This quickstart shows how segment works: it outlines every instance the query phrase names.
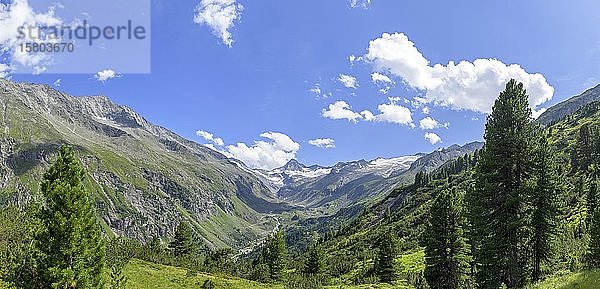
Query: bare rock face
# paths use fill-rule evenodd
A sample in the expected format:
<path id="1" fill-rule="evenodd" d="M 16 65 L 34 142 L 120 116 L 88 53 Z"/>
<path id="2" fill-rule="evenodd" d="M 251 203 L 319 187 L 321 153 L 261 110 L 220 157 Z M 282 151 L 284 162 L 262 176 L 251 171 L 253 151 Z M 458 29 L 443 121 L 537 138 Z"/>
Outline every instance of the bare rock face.
<path id="1" fill-rule="evenodd" d="M 87 171 L 86 186 L 94 201 L 97 211 L 107 230 L 143 241 L 156 237 L 169 237 L 182 219 L 189 221 L 209 245 L 241 247 L 273 230 L 263 219 L 268 212 L 284 210 L 289 207 L 277 201 L 271 188 L 241 164 L 197 143 L 187 140 L 164 128 L 152 124 L 130 108 L 116 104 L 104 96 L 74 97 L 57 91 L 46 85 L 17 83 L 0 78 L 0 200 L 4 206 L 10 204 L 22 207 L 39 188 L 41 177 L 60 145 L 67 144 L 74 146 Z"/>

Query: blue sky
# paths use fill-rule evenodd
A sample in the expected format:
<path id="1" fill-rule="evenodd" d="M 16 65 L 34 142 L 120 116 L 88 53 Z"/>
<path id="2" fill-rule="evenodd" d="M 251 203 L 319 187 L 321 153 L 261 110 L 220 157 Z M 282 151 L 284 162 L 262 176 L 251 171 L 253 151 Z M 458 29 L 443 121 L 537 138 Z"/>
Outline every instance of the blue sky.
<path id="1" fill-rule="evenodd" d="M 201 143 L 212 143 L 196 133 L 201 130 L 221 139 L 224 145 L 212 144 L 219 150 L 244 160 L 251 166 L 270 168 L 293 157 L 304 163 L 330 165 L 340 161 L 407 155 L 482 139 L 486 114 L 505 77 L 517 74 L 528 81 L 537 101 L 553 98 L 537 106 L 538 110 L 577 94 L 600 82 L 600 1 L 473 1 L 407 1 L 373 0 L 369 3 L 345 1 L 303 1 L 186 0 L 182 1 L 152 1 L 151 74 L 108 74 L 103 82 L 92 74 L 6 74 L 13 80 L 52 84 L 60 78 L 60 90 L 76 95 L 106 95 L 116 102 L 131 107 L 152 122 L 168 128 L 185 137 Z M 231 36 L 223 37 L 214 19 L 198 18 L 212 2 L 234 11 L 230 26 L 225 25 Z M 325 148 L 309 144 L 315 139 L 333 139 L 335 147 Z M 387 77 L 394 83 L 373 82 L 371 75 L 376 72 Z M 325 112 L 337 102 L 342 109 L 342 101 L 350 107 L 343 111 Z M 433 144 L 424 137 L 435 133 L 442 140 Z M 438 122 L 425 121 L 423 130 L 419 122 L 428 116 Z M 341 74 L 348 76 L 346 85 L 339 80 Z M 312 142 L 324 146 L 330 142 Z M 407 109 L 412 121 L 406 119 Z M 477 79 L 468 83 L 469 76 Z"/>

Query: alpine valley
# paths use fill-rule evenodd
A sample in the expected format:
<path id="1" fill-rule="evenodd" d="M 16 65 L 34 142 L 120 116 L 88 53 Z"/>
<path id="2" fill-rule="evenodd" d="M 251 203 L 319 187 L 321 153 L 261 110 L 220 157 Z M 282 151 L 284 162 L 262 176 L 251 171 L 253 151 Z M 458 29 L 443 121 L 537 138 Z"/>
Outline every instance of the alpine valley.
<path id="1" fill-rule="evenodd" d="M 21 242 L 34 233 L 23 231 L 22 224 L 48 188 L 48 183 L 60 163 L 79 159 L 83 173 L 82 186 L 89 197 L 106 243 L 106 259 L 112 264 L 106 277 L 112 288 L 121 277 L 128 279 L 126 288 L 216 288 L 318 288 L 323 285 L 338 288 L 429 288 L 427 282 L 433 278 L 425 262 L 436 244 L 430 221 L 443 219 L 455 240 L 457 266 L 486 271 L 460 250 L 484 250 L 475 245 L 492 226 L 464 221 L 476 213 L 487 218 L 485 202 L 495 198 L 483 194 L 477 185 L 491 178 L 501 178 L 500 170 L 485 171 L 484 160 L 491 160 L 487 144 L 474 142 L 406 156 L 340 162 L 332 166 L 306 165 L 293 159 L 283 166 L 272 170 L 253 169 L 208 147 L 186 139 L 165 128 L 153 124 L 128 107 L 116 104 L 104 96 L 71 96 L 45 85 L 17 82 L 0 78 L 0 204 L 3 208 L 1 223 L 4 249 Z M 600 142 L 600 85 L 550 108 L 533 122 L 528 115 L 523 118 L 543 136 L 531 139 L 547 141 L 548 147 L 542 146 L 556 161 L 556 178 L 560 178 L 557 201 L 551 245 L 562 248 L 541 263 L 522 265 L 533 273 L 520 283 L 507 284 L 503 278 L 498 284 L 516 288 L 528 283 L 529 288 L 570 288 L 574 284 L 591 284 L 600 277 L 597 271 L 587 269 L 594 232 L 591 210 L 595 209 Z M 19 266 L 7 261 L 0 268 L 2 279 L 20 278 L 7 273 Z M 7 248 L 2 256 L 17 255 L 19 260 L 29 260 L 27 248 L 15 253 Z M 464 273 L 463 288 L 469 288 L 479 277 Z M 487 165 L 491 167 L 510 159 L 495 156 Z M 530 210 L 539 207 L 532 197 L 524 206 Z M 520 95 L 517 86 L 507 85 L 508 94 Z M 482 233 L 470 239 L 461 237 L 472 232 Z M 463 211 L 455 208 L 465 203 L 472 209 Z M 536 219 L 532 218 L 517 224 L 533 224 Z M 480 251 L 474 251 L 475 258 L 485 258 Z M 364 287 L 378 282 L 380 287 Z M 541 169 L 531 170 L 533 176 Z"/>
<path id="2" fill-rule="evenodd" d="M 9 204 L 24 208 L 39 189 L 39 180 L 62 144 L 74 145 L 87 173 L 85 188 L 92 194 L 95 207 L 106 233 L 129 237 L 144 242 L 156 237 L 168 240 L 181 220 L 188 220 L 209 247 L 243 248 L 273 231 L 281 221 L 290 222 L 288 215 L 319 217 L 332 215 L 351 205 L 366 206 L 388 194 L 395 187 L 412 182 L 415 174 L 421 171 L 432 171 L 447 161 L 480 148 L 483 143 L 471 143 L 462 147 L 457 145 L 427 154 L 420 154 L 389 159 L 364 160 L 340 163 L 332 167 L 306 166 L 293 159 L 283 167 L 270 171 L 249 169 L 241 162 L 179 136 L 165 128 L 150 123 L 132 109 L 114 103 L 104 96 L 73 97 L 60 92 L 47 85 L 20 83 L 0 79 L 0 103 L 2 107 L 2 133 L 0 142 L 2 179 L 0 183 L 3 205 Z"/>

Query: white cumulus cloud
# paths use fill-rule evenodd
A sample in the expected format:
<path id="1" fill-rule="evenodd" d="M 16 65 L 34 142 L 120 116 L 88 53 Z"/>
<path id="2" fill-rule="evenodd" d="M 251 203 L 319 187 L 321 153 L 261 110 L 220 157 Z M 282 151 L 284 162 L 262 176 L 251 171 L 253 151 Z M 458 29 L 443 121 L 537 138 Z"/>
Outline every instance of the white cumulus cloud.
<path id="1" fill-rule="evenodd" d="M 378 105 L 379 114 L 375 114 L 368 110 L 364 110 L 359 113 L 353 111 L 349 104 L 344 101 L 337 101 L 334 103 L 329 105 L 328 109 L 323 109 L 322 116 L 332 119 L 346 119 L 355 123 L 361 120 L 373 122 L 386 122 L 398 124 L 414 126 L 410 109 L 396 103 L 401 99 L 392 97 L 388 103 Z"/>
<path id="2" fill-rule="evenodd" d="M 224 145 L 224 141 L 220 138 L 219 137 L 215 137 L 212 133 L 202 130 L 198 130 L 197 132 L 196 130 L 196 135 L 205 139 L 206 140 L 211 142 L 219 146 L 223 146 Z"/>
<path id="3" fill-rule="evenodd" d="M 243 6 L 234 0 L 202 0 L 197 6 L 195 10 L 194 22 L 198 24 L 209 26 L 214 34 L 222 40 L 228 47 L 232 47 L 233 43 L 233 38 L 230 31 L 234 26 L 236 22 L 240 20 L 243 9 Z"/>
<path id="4" fill-rule="evenodd" d="M 409 108 L 397 104 L 398 98 L 389 98 L 390 102 L 386 104 L 382 104 L 378 105 L 379 114 L 375 115 L 371 111 L 367 110 L 362 111 L 361 114 L 366 121 L 374 121 L 395 123 L 396 124 L 409 125 L 413 126 L 412 119 L 412 114 Z"/>
<path id="5" fill-rule="evenodd" d="M 441 142 L 441 138 L 438 135 L 434 133 L 429 132 L 425 134 L 424 138 L 433 145 L 439 142 Z"/>
<path id="6" fill-rule="evenodd" d="M 319 138 L 317 139 L 309 140 L 308 143 L 314 146 L 322 148 L 335 148 L 335 140 L 334 140 L 330 138 Z"/>
<path id="7" fill-rule="evenodd" d="M 104 83 L 111 79 L 121 77 L 121 75 L 111 69 L 107 69 L 97 72 L 94 76 L 94 78 L 98 81 Z"/>
<path id="8" fill-rule="evenodd" d="M 438 121 L 437 121 L 431 117 L 428 117 L 421 119 L 419 123 L 420 128 L 426 130 L 434 129 L 434 128 L 438 127 L 439 124 Z"/>
<path id="9" fill-rule="evenodd" d="M 375 72 L 371 74 L 372 81 L 375 83 L 392 83 L 392 80 L 387 76 L 383 74 L 378 72 Z"/>
<path id="10" fill-rule="evenodd" d="M 353 75 L 340 74 L 338 78 L 338 82 L 339 80 L 345 87 L 354 89 L 358 87 L 358 82 L 356 78 L 357 77 L 351 76 Z"/>
<path id="11" fill-rule="evenodd" d="M 445 123 L 443 124 L 438 122 L 438 121 L 433 118 L 428 116 L 424 118 L 419 121 L 419 127 L 424 130 L 429 130 L 442 127 L 448 128 L 449 127 L 449 123 Z"/>
<path id="12" fill-rule="evenodd" d="M 371 63 L 376 71 L 389 73 L 401 78 L 408 85 L 414 88 L 425 92 L 423 99 L 426 103 L 432 103 L 457 109 L 466 109 L 480 112 L 489 113 L 495 100 L 511 77 L 523 83 L 530 97 L 530 107 L 535 108 L 553 97 L 554 89 L 546 81 L 545 77 L 538 73 L 528 73 L 518 64 L 507 65 L 497 59 L 477 59 L 472 62 L 462 61 L 457 64 L 451 61 L 447 65 L 439 64 L 432 65 L 417 49 L 404 33 L 396 33 L 392 34 L 384 33 L 380 38 L 370 41 L 367 54 L 360 58 Z"/>
<path id="13" fill-rule="evenodd" d="M 390 91 L 391 87 L 394 83 L 388 76 L 378 72 L 375 72 L 371 74 L 371 76 L 372 82 L 381 87 L 378 91 L 383 94 L 387 94 Z"/>
<path id="14" fill-rule="evenodd" d="M 223 153 L 230 157 L 237 159 L 243 162 L 249 167 L 269 170 L 283 166 L 289 161 L 295 157 L 297 152 L 300 148 L 299 144 L 295 142 L 288 136 L 282 133 L 274 132 L 265 132 L 259 136 L 267 140 L 256 140 L 251 147 L 244 143 L 238 143 L 235 145 L 229 145 L 225 148 L 228 150 Z"/>
<path id="15" fill-rule="evenodd" d="M 337 101 L 334 103 L 329 105 L 328 109 L 322 109 L 322 116 L 328 118 L 336 120 L 341 119 L 346 119 L 353 122 L 357 122 L 363 117 L 359 113 L 352 111 L 350 105 L 344 101 Z"/>

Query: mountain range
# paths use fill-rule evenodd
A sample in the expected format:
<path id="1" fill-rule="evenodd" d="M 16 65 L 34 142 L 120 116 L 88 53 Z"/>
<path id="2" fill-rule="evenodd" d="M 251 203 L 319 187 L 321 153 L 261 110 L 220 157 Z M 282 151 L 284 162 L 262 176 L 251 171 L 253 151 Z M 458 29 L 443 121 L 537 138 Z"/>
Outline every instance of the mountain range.
<path id="1" fill-rule="evenodd" d="M 473 142 L 463 146 L 455 145 L 426 154 L 422 153 L 418 154 L 387 159 L 379 158 L 370 161 L 362 160 L 347 162 L 340 162 L 330 167 L 324 167 L 316 165 L 307 166 L 293 159 L 282 167 L 269 171 L 256 171 L 276 188 L 278 198 L 284 202 L 311 209 L 317 209 L 322 213 L 331 214 L 352 204 L 363 203 L 368 203 L 384 196 L 398 186 L 412 182 L 416 173 L 423 171 L 429 172 L 449 160 L 473 151 L 482 147 L 483 143 L 479 142 Z"/>
<path id="2" fill-rule="evenodd" d="M 76 150 L 87 172 L 86 187 L 92 196 L 96 210 L 106 233 L 127 236 L 144 242 L 154 237 L 169 238 L 180 221 L 187 220 L 208 246 L 242 248 L 268 235 L 282 224 L 299 224 L 308 220 L 325 220 L 342 216 L 345 221 L 355 217 L 361 211 L 349 209 L 356 206 L 366 208 L 383 200 L 396 188 L 412 183 L 417 173 L 434 171 L 451 160 L 481 148 L 484 143 L 474 142 L 461 146 L 455 145 L 428 153 L 422 153 L 394 158 L 341 162 L 329 167 L 316 165 L 307 166 L 292 158 L 285 166 L 269 171 L 248 168 L 240 161 L 229 158 L 216 151 L 180 136 L 165 128 L 152 124 L 129 107 L 116 104 L 104 96 L 74 97 L 56 90 L 47 85 L 20 83 L 0 78 L 0 103 L 2 115 L 0 122 L 0 204 L 23 208 L 39 192 L 39 183 L 53 156 L 62 144 L 72 145 Z M 584 105 L 600 98 L 600 85 L 549 109 L 537 120 L 544 124 L 552 123 Z"/>

